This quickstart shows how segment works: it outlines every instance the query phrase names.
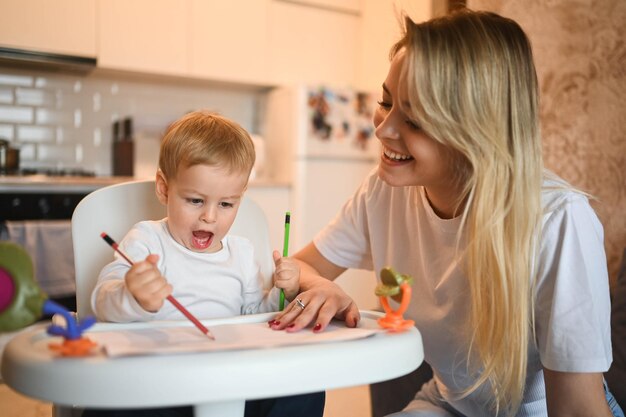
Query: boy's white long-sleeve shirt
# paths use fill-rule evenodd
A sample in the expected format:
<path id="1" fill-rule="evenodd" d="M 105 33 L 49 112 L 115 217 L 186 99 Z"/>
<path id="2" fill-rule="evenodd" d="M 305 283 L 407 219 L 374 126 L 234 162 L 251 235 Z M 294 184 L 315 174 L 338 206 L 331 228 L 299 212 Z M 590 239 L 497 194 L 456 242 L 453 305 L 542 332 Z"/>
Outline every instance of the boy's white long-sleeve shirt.
<path id="1" fill-rule="evenodd" d="M 158 221 L 145 221 L 137 223 L 119 244 L 119 248 L 133 261 L 141 261 L 151 254 L 159 255 L 157 267 L 173 288 L 173 296 L 195 316 L 200 319 L 207 319 L 265 312 L 278 311 L 279 288 L 274 287 L 269 291 L 264 290 L 262 277 L 258 265 L 254 259 L 254 249 L 252 243 L 244 237 L 228 235 L 222 241 L 223 249 L 214 253 L 199 253 L 191 251 L 174 240 L 168 231 L 166 219 Z M 144 310 L 125 286 L 124 277 L 131 265 L 116 252 L 115 260 L 103 268 L 91 298 L 92 309 L 100 321 L 125 322 L 160 320 L 181 320 L 185 317 L 170 303 L 166 301 L 158 312 L 153 313 Z"/>

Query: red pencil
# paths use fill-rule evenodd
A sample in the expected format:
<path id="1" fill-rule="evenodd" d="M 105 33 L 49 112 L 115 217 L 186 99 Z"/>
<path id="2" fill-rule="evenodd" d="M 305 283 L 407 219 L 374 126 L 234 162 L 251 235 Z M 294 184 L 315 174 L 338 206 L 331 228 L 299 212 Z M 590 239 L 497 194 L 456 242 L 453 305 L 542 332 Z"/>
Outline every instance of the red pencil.
<path id="1" fill-rule="evenodd" d="M 214 340 L 216 339 L 212 334 L 208 328 L 207 328 L 194 316 L 181 304 L 171 295 L 166 298 L 170 302 L 203 333 L 208 337 Z M 103 232 L 101 233 L 101 237 L 118 253 L 130 264 L 133 265 L 133 261 L 125 254 L 120 250 L 117 243 L 107 234 Z"/>

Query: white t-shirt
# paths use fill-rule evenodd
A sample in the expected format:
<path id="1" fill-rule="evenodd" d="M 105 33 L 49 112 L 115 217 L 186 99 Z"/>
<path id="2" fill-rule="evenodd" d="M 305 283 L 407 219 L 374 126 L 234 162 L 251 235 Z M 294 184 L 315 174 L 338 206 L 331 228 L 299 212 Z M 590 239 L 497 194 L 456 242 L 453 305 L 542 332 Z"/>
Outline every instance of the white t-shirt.
<path id="1" fill-rule="evenodd" d="M 144 260 L 150 253 L 159 255 L 157 267 L 173 287 L 173 296 L 195 316 L 200 319 L 226 317 L 264 312 L 278 311 L 278 302 L 279 290 L 274 287 L 267 293 L 263 288 L 263 281 L 259 268 L 254 259 L 254 248 L 250 241 L 242 237 L 227 235 L 222 241 L 223 249 L 214 253 L 199 253 L 191 251 L 174 240 L 169 233 L 165 219 L 158 221 L 145 221 L 137 223 L 129 232 L 120 243 L 120 249 L 132 260 Z M 119 254 L 115 253 L 115 260 L 102 269 L 91 299 L 92 308 L 99 320 L 118 322 L 125 322 L 159 320 L 181 320 L 185 317 L 170 302 L 165 302 L 159 312 L 153 313 L 144 310 L 126 288 L 123 278 L 131 266 Z"/>
<path id="2" fill-rule="evenodd" d="M 390 187 L 373 172 L 333 221 L 315 237 L 314 243 L 323 256 L 340 267 L 379 270 L 388 265 L 401 273 L 411 275 L 414 279 L 411 304 L 404 316 L 414 320 L 423 337 L 425 359 L 431 366 L 440 391 L 445 400 L 468 417 L 487 415 L 486 403 L 491 394 L 486 384 L 463 400 L 455 400 L 451 394 L 469 386 L 475 379 L 467 373 L 466 364 L 469 342 L 464 325 L 469 313 L 469 287 L 455 257 L 460 217 L 447 220 L 438 217 L 426 199 L 423 186 Z M 603 244 L 603 228 L 585 197 L 571 191 L 544 186 L 543 201 L 545 212 L 537 278 L 536 319 L 537 345 L 529 346 L 528 374 L 524 400 L 518 416 L 533 416 L 546 415 L 545 394 L 542 366 L 557 371 L 584 372 L 602 372 L 608 369 L 612 360 L 610 333 L 610 306 L 607 267 Z"/>

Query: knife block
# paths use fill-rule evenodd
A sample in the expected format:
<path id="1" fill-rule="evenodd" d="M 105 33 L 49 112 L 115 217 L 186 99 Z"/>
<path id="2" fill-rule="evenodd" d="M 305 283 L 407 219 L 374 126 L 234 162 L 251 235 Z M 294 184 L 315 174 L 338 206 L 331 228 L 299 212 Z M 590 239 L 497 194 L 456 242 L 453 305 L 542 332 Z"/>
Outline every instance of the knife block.
<path id="1" fill-rule="evenodd" d="M 134 162 L 134 141 L 121 141 L 113 143 L 113 176 L 133 176 L 134 174 L 133 170 Z"/>

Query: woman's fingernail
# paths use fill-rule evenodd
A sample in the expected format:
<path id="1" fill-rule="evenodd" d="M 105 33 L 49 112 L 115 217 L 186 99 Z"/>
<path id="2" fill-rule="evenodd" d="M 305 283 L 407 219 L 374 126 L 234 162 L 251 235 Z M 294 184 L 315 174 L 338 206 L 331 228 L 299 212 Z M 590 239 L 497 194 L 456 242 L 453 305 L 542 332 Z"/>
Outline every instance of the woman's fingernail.
<path id="1" fill-rule="evenodd" d="M 272 319 L 273 320 L 268 321 L 268 324 L 270 327 L 276 323 L 276 320 Z"/>
<path id="2" fill-rule="evenodd" d="M 274 322 L 270 325 L 272 326 L 276 326 L 280 325 L 280 321 L 272 321 Z"/>
<path id="3" fill-rule="evenodd" d="M 295 327 L 295 323 L 292 323 L 288 325 L 287 328 L 291 328 Z"/>
<path id="4" fill-rule="evenodd" d="M 315 325 L 313 329 L 314 333 L 315 332 L 321 331 L 320 330 L 322 326 L 320 323 L 319 323 L 315 324 Z"/>

